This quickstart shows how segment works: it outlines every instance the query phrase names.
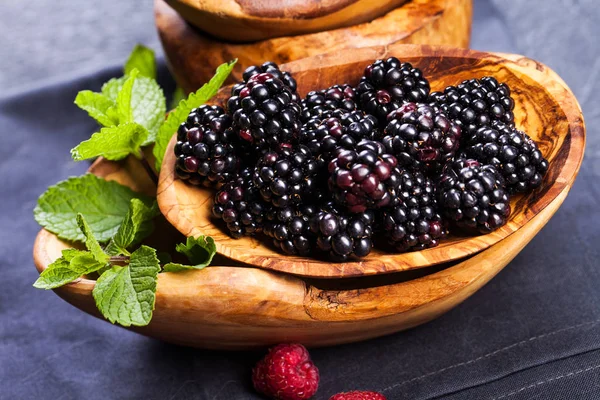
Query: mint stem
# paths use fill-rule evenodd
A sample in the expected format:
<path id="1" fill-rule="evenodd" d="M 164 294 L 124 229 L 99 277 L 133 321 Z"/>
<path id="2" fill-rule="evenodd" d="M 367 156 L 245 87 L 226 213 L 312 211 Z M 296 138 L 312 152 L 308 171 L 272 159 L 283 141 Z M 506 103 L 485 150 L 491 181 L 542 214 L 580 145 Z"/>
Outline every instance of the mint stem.
<path id="1" fill-rule="evenodd" d="M 129 263 L 130 259 L 130 257 L 128 256 L 124 256 L 120 255 L 118 256 L 111 256 L 109 260 L 110 263 L 114 265 L 114 264 L 119 265 L 126 265 Z"/>
<path id="2" fill-rule="evenodd" d="M 158 178 L 156 174 L 148 162 L 142 150 L 140 150 L 140 156 L 141 154 L 140 160 L 143 166 L 150 178 L 154 183 L 156 185 L 158 185 Z"/>

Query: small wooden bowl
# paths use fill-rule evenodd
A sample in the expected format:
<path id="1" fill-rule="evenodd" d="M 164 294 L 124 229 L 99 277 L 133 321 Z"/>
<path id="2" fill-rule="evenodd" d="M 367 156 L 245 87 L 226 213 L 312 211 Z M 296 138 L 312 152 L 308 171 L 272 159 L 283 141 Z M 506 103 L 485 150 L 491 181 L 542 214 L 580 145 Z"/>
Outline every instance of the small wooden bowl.
<path id="1" fill-rule="evenodd" d="M 296 78 L 300 94 L 337 83 L 357 84 L 364 67 L 376 59 L 394 56 L 421 68 L 430 80 L 433 90 L 438 90 L 466 79 L 492 75 L 512 88 L 516 106 L 514 111 L 516 124 L 536 140 L 542 152 L 550 160 L 550 168 L 541 188 L 526 195 L 514 196 L 511 202 L 513 212 L 509 221 L 504 227 L 490 234 L 470 237 L 452 235 L 437 247 L 419 252 L 392 254 L 376 249 L 363 260 L 336 264 L 311 258 L 285 256 L 273 249 L 265 238 L 252 238 L 232 239 L 212 217 L 210 207 L 214 191 L 188 185 L 176 178 L 174 171 L 175 157 L 173 153 L 174 137 L 167 151 L 159 179 L 158 202 L 161 210 L 171 224 L 186 236 L 209 235 L 215 239 L 218 252 L 227 257 L 246 264 L 302 276 L 325 278 L 353 277 L 394 272 L 425 267 L 457 260 L 474 254 L 492 246 L 516 232 L 546 207 L 574 181 L 582 160 L 585 141 L 583 117 L 576 99 L 563 81 L 549 68 L 530 59 L 515 55 L 504 55 L 439 47 L 408 45 L 366 48 L 300 60 L 283 66 Z M 224 88 L 214 102 L 221 103 L 227 98 L 230 88 Z"/>
<path id="2" fill-rule="evenodd" d="M 156 24 L 170 68 L 178 83 L 187 92 L 195 91 L 211 78 L 218 65 L 237 57 L 238 62 L 229 81 L 239 80 L 244 69 L 251 65 L 257 65 L 269 60 L 279 64 L 303 58 L 331 52 L 343 52 L 350 49 L 379 45 L 390 45 L 399 43 L 416 44 L 445 45 L 456 47 L 468 47 L 471 28 L 472 0 L 413 0 L 370 22 L 347 27 L 301 35 L 266 39 L 250 43 L 233 43 L 222 41 L 191 26 L 174 10 L 162 0 L 155 0 L 155 14 Z M 217 26 L 223 32 L 229 32 L 230 27 L 226 24 Z M 370 1 L 372 5 L 387 4 L 387 1 Z"/>
<path id="3" fill-rule="evenodd" d="M 345 27 L 370 21 L 400 6 L 409 0 L 332 0 L 322 1 L 288 0 L 284 2 L 274 1 L 239 0 L 166 0 L 169 4 L 189 22 L 202 30 L 219 39 L 236 42 L 248 42 L 283 36 L 289 36 L 322 31 Z"/>
<path id="4" fill-rule="evenodd" d="M 311 280 L 259 269 L 240 266 L 220 266 L 217 258 L 215 265 L 200 271 L 159 274 L 153 320 L 148 326 L 129 329 L 145 335 L 173 343 L 202 348 L 237 350 L 261 347 L 283 342 L 300 342 L 308 346 L 327 346 L 369 339 L 411 328 L 436 318 L 460 303 L 477 291 L 515 257 L 547 222 L 563 202 L 570 188 L 568 184 L 546 207 L 519 229 L 519 234 L 512 235 L 486 250 L 464 261 L 440 268 L 428 269 L 357 279 Z M 136 159 L 128 159 L 122 162 L 97 161 L 89 171 L 96 175 L 131 186 L 135 190 L 150 194 L 155 189 Z M 101 318 L 91 294 L 96 281 L 82 278 L 55 290 L 56 294 L 74 306 L 94 316 Z M 36 239 L 33 252 L 36 267 L 40 273 L 61 254 L 61 249 L 72 247 L 42 228 Z M 176 242 L 180 239 L 164 227 L 150 240 L 157 244 Z"/>

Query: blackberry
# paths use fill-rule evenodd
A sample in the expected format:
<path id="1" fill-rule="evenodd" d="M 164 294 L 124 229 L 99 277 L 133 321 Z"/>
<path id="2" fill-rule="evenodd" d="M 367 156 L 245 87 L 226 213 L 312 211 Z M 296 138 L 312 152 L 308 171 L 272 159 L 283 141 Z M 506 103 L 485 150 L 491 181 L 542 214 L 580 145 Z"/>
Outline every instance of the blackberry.
<path id="1" fill-rule="evenodd" d="M 453 122 L 442 112 L 429 105 L 423 104 L 407 103 L 388 115 L 390 120 L 385 130 L 382 142 L 386 147 L 387 152 L 395 156 L 400 166 L 428 172 L 439 173 L 444 164 L 453 157 L 460 144 L 461 130 L 459 126 Z"/>
<path id="2" fill-rule="evenodd" d="M 483 127 L 477 130 L 466 142 L 465 152 L 467 156 L 485 164 L 490 164 L 497 168 L 503 176 L 508 190 L 513 193 L 531 190 L 540 186 L 549 166 L 548 162 L 543 156 L 536 143 L 525 133 L 509 125 L 496 121 L 489 127 Z"/>
<path id="3" fill-rule="evenodd" d="M 235 136 L 229 128 L 231 124 L 231 119 L 221 107 L 203 105 L 191 111 L 186 121 L 181 124 L 177 133 L 177 142 L 173 151 L 177 157 L 176 166 L 176 172 L 179 178 L 186 180 L 192 184 L 197 185 L 205 183 L 213 183 L 225 182 L 233 178 L 237 172 L 239 161 L 235 153 Z"/>
<path id="4" fill-rule="evenodd" d="M 302 108 L 301 121 L 305 123 L 314 118 L 324 118 L 331 117 L 332 112 L 339 109 L 343 112 L 349 112 L 356 109 L 355 99 L 356 95 L 354 88 L 347 84 L 342 85 L 335 85 L 323 90 L 309 92 L 305 98 L 301 103 Z"/>
<path id="5" fill-rule="evenodd" d="M 368 113 L 376 116 L 384 124 L 388 114 L 401 106 L 403 102 L 424 102 L 428 97 L 430 90 L 429 82 L 425 79 L 421 70 L 413 67 L 410 63 L 401 63 L 395 56 L 384 60 L 377 60 L 365 68 L 364 75 L 356 89 L 357 94 L 361 108 Z"/>
<path id="6" fill-rule="evenodd" d="M 340 150 L 328 165 L 329 175 L 328 185 L 337 203 L 346 206 L 351 213 L 363 213 L 368 209 L 385 207 L 393 204 L 397 197 L 396 191 L 399 184 L 396 158 L 389 154 L 385 153 L 383 145 L 375 141 L 363 140 L 357 145 L 355 150 Z"/>
<path id="7" fill-rule="evenodd" d="M 281 80 L 294 94 L 297 89 L 297 84 L 295 80 L 288 72 L 284 72 L 280 70 L 277 64 L 273 62 L 266 62 L 259 66 L 251 66 L 247 68 L 244 72 L 242 76 L 243 84 L 248 83 L 253 76 L 258 75 L 263 73 L 267 73 L 271 74 L 275 78 Z"/>
<path id="8" fill-rule="evenodd" d="M 307 205 L 273 210 L 268 217 L 269 221 L 265 225 L 264 233 L 273 240 L 274 245 L 285 254 L 292 255 L 309 255 L 314 250 L 316 239 L 315 234 L 311 232 L 310 225 L 310 218 L 316 213 L 316 206 Z"/>
<path id="9" fill-rule="evenodd" d="M 419 171 L 412 172 L 405 170 L 400 175 L 401 189 L 399 193 L 400 202 L 393 207 L 386 209 L 381 213 L 382 227 L 390 243 L 400 252 L 420 250 L 437 246 L 440 240 L 447 235 L 447 230 L 444 222 L 438 211 L 434 182 Z"/>
<path id="10" fill-rule="evenodd" d="M 311 230 L 316 236 L 316 243 L 318 249 L 328 254 L 329 258 L 337 262 L 345 261 L 352 257 L 361 258 L 369 254 L 373 245 L 372 239 L 373 231 L 372 227 L 374 220 L 374 215 L 373 211 L 369 211 L 359 214 L 348 214 L 340 211 L 331 205 L 318 212 L 310 221 L 310 226 Z"/>
<path id="11" fill-rule="evenodd" d="M 248 144 L 252 150 L 261 149 L 276 149 L 283 144 L 289 144 L 296 136 L 301 126 L 299 118 L 301 112 L 301 108 L 297 94 L 285 83 L 270 72 L 264 72 L 259 74 L 251 75 L 246 83 L 235 85 L 232 90 L 232 94 L 227 103 L 228 112 L 232 115 L 235 130 L 242 142 Z"/>
<path id="12" fill-rule="evenodd" d="M 253 235 L 262 231 L 265 222 L 265 218 L 270 209 L 270 205 L 263 201 L 258 190 L 253 184 L 251 178 L 252 170 L 248 168 L 242 170 L 237 178 L 223 185 L 215 194 L 212 212 L 215 217 L 223 220 L 226 224 L 231 236 L 235 238 L 239 238 L 243 236 Z"/>
<path id="13" fill-rule="evenodd" d="M 273 151 L 267 153 L 258 161 L 253 176 L 253 182 L 260 191 L 262 198 L 276 207 L 282 208 L 305 202 L 311 194 L 317 187 L 316 177 L 317 169 L 317 163 L 309 150 L 304 146 L 299 146 L 294 149 L 284 148 L 277 152 Z"/>
<path id="14" fill-rule="evenodd" d="M 431 93 L 430 98 L 431 103 L 437 105 L 463 129 L 463 138 L 469 138 L 479 127 L 488 126 L 494 121 L 499 121 L 511 125 L 515 124 L 513 111 L 515 104 L 511 96 L 509 87 L 505 83 L 500 83 L 494 78 L 489 76 L 479 79 L 466 80 L 456 86 L 449 86 L 442 92 Z"/>
<path id="15" fill-rule="evenodd" d="M 447 163 L 440 178 L 437 189 L 438 202 L 444 216 L 455 223 L 460 227 L 478 230 L 482 233 L 489 233 L 505 225 L 510 214 L 511 210 L 508 193 L 505 189 L 504 181 L 499 171 L 493 165 L 482 165 L 477 160 L 462 159 Z"/>
<path id="16" fill-rule="evenodd" d="M 377 121 L 372 115 L 365 114 L 361 111 L 353 111 L 351 112 L 343 113 L 337 117 L 331 117 L 321 121 L 317 118 L 313 118 L 302 127 L 299 136 L 299 142 L 307 146 L 312 153 L 323 163 L 328 163 L 330 160 L 334 151 L 339 148 L 352 149 L 356 147 L 357 143 L 364 139 L 373 139 L 378 136 Z"/>

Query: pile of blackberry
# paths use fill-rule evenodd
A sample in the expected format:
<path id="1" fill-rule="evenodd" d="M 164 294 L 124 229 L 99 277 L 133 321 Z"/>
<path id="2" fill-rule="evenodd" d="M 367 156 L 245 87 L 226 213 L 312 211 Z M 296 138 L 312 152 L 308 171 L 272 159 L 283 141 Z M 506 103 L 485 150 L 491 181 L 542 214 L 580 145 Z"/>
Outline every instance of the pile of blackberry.
<path id="1" fill-rule="evenodd" d="M 242 75 L 242 80 L 234 86 L 225 108 L 205 105 L 193 110 L 179 128 L 175 148 L 177 177 L 191 184 L 216 188 L 212 212 L 234 238 L 258 234 L 268 238 L 276 249 L 284 254 L 346 261 L 367 256 L 375 244 L 387 241 L 387 249 L 395 252 L 418 251 L 437 246 L 452 230 L 487 234 L 505 225 L 510 217 L 510 196 L 540 188 L 549 165 L 535 141 L 515 126 L 513 110 L 515 106 L 509 87 L 492 77 L 467 80 L 438 92 L 430 93 L 430 85 L 420 69 L 393 57 L 368 64 L 356 88 L 345 83 L 311 91 L 303 98 L 299 96 L 295 79 L 272 62 L 247 68 Z"/>

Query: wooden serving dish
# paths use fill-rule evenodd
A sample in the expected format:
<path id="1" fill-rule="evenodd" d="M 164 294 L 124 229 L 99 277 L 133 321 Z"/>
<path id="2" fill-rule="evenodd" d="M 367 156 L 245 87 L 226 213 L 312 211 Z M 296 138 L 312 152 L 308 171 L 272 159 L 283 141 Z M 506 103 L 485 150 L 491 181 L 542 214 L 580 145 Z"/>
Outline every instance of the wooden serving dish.
<path id="1" fill-rule="evenodd" d="M 249 43 L 233 43 L 220 40 L 192 26 L 163 0 L 155 0 L 155 21 L 169 66 L 179 85 L 187 92 L 194 91 L 211 78 L 218 65 L 235 57 L 239 60 L 229 82 L 240 79 L 245 68 L 269 60 L 279 64 L 303 58 L 331 52 L 341 52 L 362 47 L 403 43 L 442 45 L 468 48 L 471 28 L 472 0 L 412 0 L 389 12 L 365 23 L 306 34 L 265 39 Z M 214 1 L 172 0 L 171 5 L 200 4 L 208 8 Z M 222 33 L 234 32 L 235 21 L 228 19 L 216 27 Z M 368 4 L 381 6 L 403 2 L 398 0 L 370 1 L 358 0 L 355 4 Z M 257 4 L 281 4 L 281 2 L 253 2 Z M 209 29 L 211 23 L 217 23 L 219 19 L 211 19 L 205 30 Z M 183 15 L 189 18 L 187 9 L 179 8 Z M 315 2 L 301 2 L 310 6 Z M 324 5 L 335 1 L 323 1 Z M 340 0 L 340 4 L 349 2 Z"/>
<path id="2" fill-rule="evenodd" d="M 515 104 L 515 124 L 536 140 L 542 152 L 550 162 L 550 168 L 541 188 L 531 193 L 513 197 L 511 204 L 513 210 L 510 220 L 504 227 L 490 234 L 470 237 L 452 235 L 437 247 L 419 252 L 392 254 L 376 249 L 367 257 L 359 261 L 336 264 L 311 258 L 285 256 L 270 247 L 267 239 L 246 238 L 232 239 L 212 217 L 210 209 L 214 192 L 208 189 L 190 186 L 176 178 L 174 171 L 175 157 L 173 153 L 174 137 L 165 157 L 158 184 L 158 202 L 162 212 L 173 226 L 186 236 L 211 235 L 215 240 L 219 254 L 246 264 L 306 277 L 331 278 L 354 277 L 402 271 L 435 265 L 471 256 L 496 244 L 518 231 L 537 214 L 543 210 L 574 181 L 582 160 L 585 141 L 583 117 L 577 101 L 565 83 L 548 67 L 522 56 L 490 53 L 430 46 L 396 45 L 392 46 L 365 48 L 300 60 L 283 66 L 296 78 L 301 96 L 312 90 L 327 87 L 336 83 L 357 83 L 365 67 L 375 59 L 393 56 L 419 67 L 430 80 L 433 91 L 464 80 L 491 75 L 512 87 Z M 214 102 L 221 103 L 227 98 L 230 88 L 224 88 Z"/>
<path id="3" fill-rule="evenodd" d="M 517 255 L 546 223 L 561 205 L 570 189 L 568 184 L 547 206 L 520 228 L 518 234 L 512 235 L 469 259 L 441 267 L 357 279 L 311 280 L 256 268 L 237 266 L 221 266 L 215 257 L 215 265 L 200 271 L 159 274 L 154 315 L 149 326 L 129 329 L 148 336 L 178 344 L 203 348 L 236 350 L 260 347 L 288 341 L 297 341 L 309 346 L 326 346 L 370 339 L 413 327 L 432 320 L 459 304 L 483 286 Z M 134 190 L 151 194 L 155 189 L 137 160 L 130 159 L 120 162 L 111 162 L 100 159 L 89 170 L 96 175 L 128 185 Z M 92 294 L 95 281 L 83 278 L 54 290 L 59 296 L 74 306 L 94 316 L 102 318 L 96 308 Z M 36 239 L 33 252 L 36 267 L 40 273 L 61 254 L 61 250 L 71 246 L 42 228 Z M 150 241 L 163 244 L 181 240 L 165 228 L 156 230 L 157 234 Z"/>

